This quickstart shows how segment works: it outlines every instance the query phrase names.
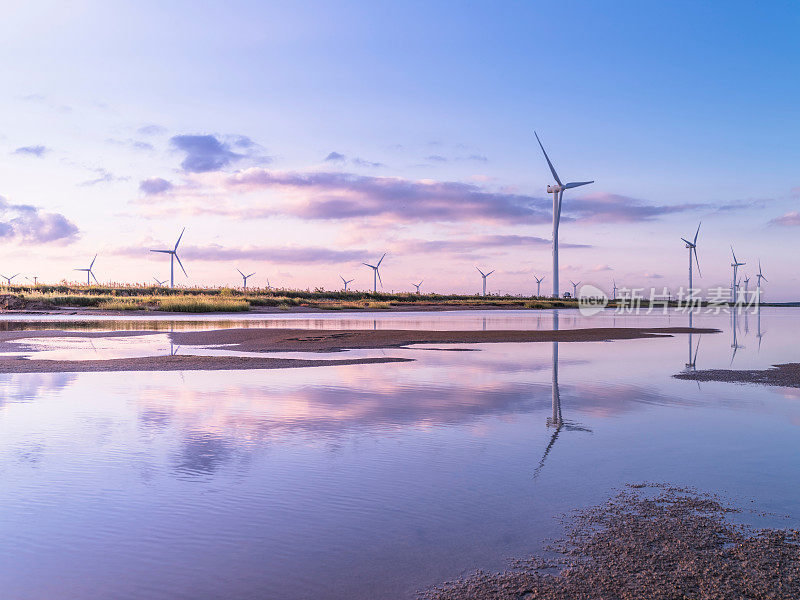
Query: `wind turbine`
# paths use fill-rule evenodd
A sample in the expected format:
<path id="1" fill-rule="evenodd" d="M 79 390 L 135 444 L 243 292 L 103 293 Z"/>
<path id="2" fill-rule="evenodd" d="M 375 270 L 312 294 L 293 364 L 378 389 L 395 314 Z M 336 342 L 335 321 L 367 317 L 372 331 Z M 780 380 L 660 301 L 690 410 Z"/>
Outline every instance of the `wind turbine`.
<path id="1" fill-rule="evenodd" d="M 177 254 L 177 249 L 180 242 L 185 231 L 185 227 L 184 227 L 173 249 L 171 250 L 149 250 L 152 252 L 168 254 L 170 255 L 170 288 L 174 288 L 174 260 L 177 260 L 179 265 L 184 273 L 185 276 L 188 276 Z"/>
<path id="2" fill-rule="evenodd" d="M 618 289 L 615 282 L 615 279 L 612 278 L 612 284 L 613 288 L 612 295 L 612 300 L 616 300 L 617 290 Z"/>
<path id="3" fill-rule="evenodd" d="M 768 281 L 766 277 L 762 273 L 760 258 L 758 263 L 759 269 L 756 276 L 757 280 L 757 286 L 758 302 L 760 305 L 761 299 L 761 280 Z"/>
<path id="4" fill-rule="evenodd" d="M 738 267 L 743 266 L 747 263 L 743 262 L 740 262 L 736 259 L 734 250 L 731 244 L 731 249 L 733 258 L 733 262 L 730 264 L 733 268 L 733 272 L 732 289 L 731 287 L 732 295 L 732 300 L 735 304 L 737 301 L 736 295 L 737 281 L 737 277 Z"/>
<path id="5" fill-rule="evenodd" d="M 572 283 L 573 289 L 573 298 L 577 298 L 578 294 L 577 293 L 577 286 L 580 285 L 581 281 L 577 282 L 577 283 L 570 280 L 571 285 Z"/>
<path id="6" fill-rule="evenodd" d="M 693 253 L 694 255 L 694 264 L 697 264 L 698 275 L 702 277 L 699 265 L 699 261 L 697 255 L 697 240 L 701 223 L 700 221 L 694 237 L 691 242 L 684 238 L 680 238 L 685 242 L 686 247 L 689 251 L 689 288 L 688 292 L 691 297 L 693 286 Z"/>
<path id="7" fill-rule="evenodd" d="M 416 284 L 412 283 L 413 286 L 416 287 L 416 291 L 417 295 L 420 295 L 420 286 L 422 285 L 423 281 L 422 279 L 418 284 Z"/>
<path id="8" fill-rule="evenodd" d="M 744 280 L 745 286 L 745 299 L 746 299 L 749 292 L 749 282 L 751 278 L 747 276 L 745 276 L 743 280 Z"/>
<path id="9" fill-rule="evenodd" d="M 93 271 L 93 266 L 96 260 L 97 256 L 96 254 L 89 267 L 85 269 L 74 269 L 77 271 L 87 272 L 87 285 L 91 285 L 90 281 L 90 277 L 94 278 L 95 282 L 99 284 Z"/>
<path id="10" fill-rule="evenodd" d="M 543 276 L 540 278 L 535 275 L 533 275 L 533 276 L 537 283 L 537 297 L 540 297 L 540 287 L 541 283 L 545 278 L 547 276 Z"/>
<path id="11" fill-rule="evenodd" d="M 486 281 L 488 276 L 492 274 L 495 271 L 493 270 L 487 273 L 485 273 L 478 268 L 476 267 L 477 271 L 478 270 L 482 277 L 482 281 L 483 285 L 482 290 L 483 290 L 481 295 L 486 296 Z"/>
<path id="12" fill-rule="evenodd" d="M 247 288 L 247 281 L 250 277 L 254 275 L 256 273 L 252 273 L 248 275 L 245 275 L 242 271 L 237 268 L 238 273 L 239 272 L 243 279 L 243 289 L 246 290 Z"/>
<path id="13" fill-rule="evenodd" d="M 4 279 L 7 281 L 7 285 L 10 286 L 13 279 L 17 277 L 20 274 L 18 273 L 10 277 L 4 275 L 0 275 L 0 278 Z"/>
<path id="14" fill-rule="evenodd" d="M 373 269 L 374 283 L 373 289 L 373 293 L 377 293 L 377 282 L 380 281 L 382 286 L 382 281 L 380 277 L 379 271 L 379 267 L 386 254 L 385 252 L 379 261 L 378 261 L 376 265 L 372 265 L 365 263 L 361 263 L 364 265 L 369 267 Z"/>
<path id="15" fill-rule="evenodd" d="M 38 285 L 38 276 L 27 277 L 26 275 L 25 279 L 33 282 L 35 286 Z"/>
<path id="16" fill-rule="evenodd" d="M 536 132 L 534 132 L 553 176 L 558 185 L 547 185 L 547 192 L 553 194 L 553 238 L 552 243 L 553 265 L 553 296 L 558 298 L 559 294 L 558 248 L 558 231 L 560 219 L 563 191 L 592 183 L 595 181 L 575 182 L 564 184 L 563 185 L 548 156 Z"/>
<path id="17" fill-rule="evenodd" d="M 153 278 L 159 287 L 161 287 L 165 284 L 167 280 L 159 280 L 158 278 L 154 277 Z"/>
<path id="18" fill-rule="evenodd" d="M 342 279 L 344 286 L 344 291 L 347 291 L 347 287 L 349 283 L 351 283 L 355 279 L 347 280 L 343 277 L 340 274 L 340 278 Z"/>

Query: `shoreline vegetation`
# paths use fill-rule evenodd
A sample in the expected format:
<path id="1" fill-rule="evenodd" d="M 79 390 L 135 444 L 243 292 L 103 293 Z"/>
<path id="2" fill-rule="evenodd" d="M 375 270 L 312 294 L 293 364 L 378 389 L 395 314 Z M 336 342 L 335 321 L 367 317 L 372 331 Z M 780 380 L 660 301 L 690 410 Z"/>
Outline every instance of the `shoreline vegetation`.
<path id="1" fill-rule="evenodd" d="M 535 557 L 513 561 L 506 571 L 499 573 L 480 572 L 421 592 L 419 598 L 425 600 L 571 600 L 581 598 L 612 598 L 622 600 L 727 600 L 735 598 L 800 598 L 800 532 L 794 529 L 762 528 L 733 523 L 731 516 L 743 511 L 717 496 L 686 488 L 661 484 L 632 484 L 602 505 L 575 512 L 563 518 L 565 537 L 547 546 L 547 558 Z"/>
<path id="2" fill-rule="evenodd" d="M 261 312 L 303 310 L 314 311 L 431 310 L 488 309 L 519 309 L 540 310 L 578 307 L 577 299 L 527 296 L 393 293 L 376 293 L 353 291 L 267 289 L 256 289 L 184 287 L 173 289 L 148 285 L 77 285 L 67 284 L 49 285 L 41 284 L 34 286 L 7 286 L 0 288 L 0 311 L 60 311 L 65 309 L 113 312 L 166 312 L 187 313 L 256 311 Z M 765 306 L 797 306 L 797 302 L 780 304 L 761 304 Z M 616 308 L 621 301 L 611 299 L 608 308 Z M 664 302 L 654 302 L 654 310 L 664 307 Z M 640 307 L 649 308 L 649 301 L 642 300 Z M 667 304 L 674 307 L 679 304 L 674 300 Z"/>
<path id="3" fill-rule="evenodd" d="M 747 383 L 781 387 L 800 387 L 800 363 L 786 363 L 774 365 L 770 369 L 756 370 L 714 369 L 684 372 L 673 375 L 675 379 L 690 380 L 702 382 L 726 382 L 743 384 Z"/>

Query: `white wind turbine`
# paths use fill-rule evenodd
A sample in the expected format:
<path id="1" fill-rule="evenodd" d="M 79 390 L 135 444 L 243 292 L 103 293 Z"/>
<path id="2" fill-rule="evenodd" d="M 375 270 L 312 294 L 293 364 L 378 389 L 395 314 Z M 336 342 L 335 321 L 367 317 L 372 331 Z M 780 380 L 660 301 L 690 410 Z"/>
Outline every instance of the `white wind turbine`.
<path id="1" fill-rule="evenodd" d="M 762 273 L 760 258 L 758 264 L 759 268 L 758 272 L 756 276 L 757 280 L 757 288 L 758 302 L 761 303 L 761 280 L 768 281 L 766 277 Z"/>
<path id="2" fill-rule="evenodd" d="M 342 276 L 340 274 L 340 279 L 342 279 L 344 286 L 344 291 L 347 291 L 347 288 L 348 284 L 353 282 L 354 280 L 355 279 L 347 280 Z"/>
<path id="3" fill-rule="evenodd" d="M 166 280 L 159 280 L 158 278 L 154 277 L 153 278 L 159 287 L 163 287 L 163 285 L 168 281 Z"/>
<path id="4" fill-rule="evenodd" d="M 577 286 L 580 285 L 581 281 L 577 282 L 577 283 L 570 280 L 570 282 L 573 287 L 573 298 L 577 298 Z"/>
<path id="5" fill-rule="evenodd" d="M 749 292 L 749 282 L 751 278 L 749 276 L 745 276 L 743 280 L 745 284 L 745 298 L 746 298 Z"/>
<path id="6" fill-rule="evenodd" d="M 740 262 L 736 259 L 734 250 L 731 244 L 731 249 L 733 258 L 733 262 L 730 264 L 733 268 L 733 277 L 731 290 L 732 292 L 732 302 L 736 303 L 737 301 L 736 295 L 737 285 L 737 277 L 738 267 L 743 266 L 747 263 L 743 262 Z"/>
<path id="7" fill-rule="evenodd" d="M 371 265 L 367 263 L 361 263 L 364 265 L 369 267 L 373 269 L 373 279 L 374 277 L 373 293 L 377 293 L 377 284 L 379 280 L 382 286 L 382 281 L 380 277 L 379 270 L 380 265 L 382 261 L 385 258 L 386 254 L 385 252 L 379 261 L 378 261 L 376 265 Z"/>
<path id="8" fill-rule="evenodd" d="M 698 275 L 702 277 L 699 265 L 699 261 L 697 255 L 697 240 L 701 223 L 700 221 L 694 237 L 691 242 L 684 238 L 681 238 L 689 252 L 689 288 L 688 292 L 691 296 L 693 287 L 693 254 L 694 256 L 694 264 L 697 264 Z"/>
<path id="9" fill-rule="evenodd" d="M 558 185 L 547 185 L 547 192 L 553 194 L 553 237 L 552 244 L 553 266 L 553 296 L 557 298 L 559 294 L 558 247 L 558 230 L 559 228 L 563 191 L 592 183 L 595 181 L 573 182 L 563 184 L 560 179 L 540 141 L 536 132 L 534 132 L 553 176 Z"/>
<path id="10" fill-rule="evenodd" d="M 615 279 L 612 278 L 612 300 L 616 300 L 617 293 L 617 289 L 618 289 L 615 282 Z"/>
<path id="11" fill-rule="evenodd" d="M 417 295 L 420 295 L 420 288 L 423 282 L 423 280 L 416 284 L 414 283 L 411 284 L 416 288 L 416 290 Z"/>
<path id="12" fill-rule="evenodd" d="M 33 282 L 34 286 L 37 286 L 38 284 L 38 276 L 27 277 L 26 275 L 25 279 Z"/>
<path id="13" fill-rule="evenodd" d="M 7 285 L 11 287 L 12 280 L 17 277 L 20 274 L 18 273 L 14 275 L 9 277 L 4 275 L 0 275 L 0 278 L 4 279 L 7 281 Z"/>
<path id="14" fill-rule="evenodd" d="M 185 231 L 185 227 L 184 227 L 173 249 L 171 250 L 150 250 L 151 252 L 162 253 L 170 255 L 170 288 L 174 288 L 174 260 L 177 260 L 179 265 L 184 273 L 185 276 L 188 276 L 177 254 L 177 249 L 180 242 Z"/>
<path id="15" fill-rule="evenodd" d="M 242 271 L 237 268 L 238 273 L 239 272 L 243 279 L 243 289 L 246 290 L 247 288 L 247 280 L 255 274 L 255 272 L 248 275 L 245 275 Z"/>
<path id="16" fill-rule="evenodd" d="M 478 270 L 482 277 L 482 295 L 486 297 L 486 281 L 488 277 L 489 276 L 495 271 L 493 270 L 487 273 L 485 273 L 478 268 L 476 267 L 477 271 Z"/>
<path id="17" fill-rule="evenodd" d="M 533 275 L 533 276 L 537 283 L 537 297 L 541 297 L 540 291 L 540 287 L 541 283 L 545 278 L 547 276 L 543 276 L 540 278 L 535 275 Z"/>
<path id="18" fill-rule="evenodd" d="M 93 271 L 93 266 L 96 260 L 97 256 L 96 254 L 89 267 L 84 269 L 74 269 L 77 271 L 87 272 L 87 285 L 91 285 L 90 281 L 90 277 L 94 279 L 97 284 L 99 284 Z"/>

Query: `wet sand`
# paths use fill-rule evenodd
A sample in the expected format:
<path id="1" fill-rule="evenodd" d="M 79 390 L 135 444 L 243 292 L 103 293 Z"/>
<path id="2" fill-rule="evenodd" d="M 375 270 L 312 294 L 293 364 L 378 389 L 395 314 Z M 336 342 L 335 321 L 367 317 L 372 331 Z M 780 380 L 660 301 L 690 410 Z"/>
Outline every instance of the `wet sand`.
<path id="1" fill-rule="evenodd" d="M 118 359 L 65 361 L 11 358 L 0 358 L 0 373 L 51 373 L 74 372 L 107 372 L 158 371 L 229 370 L 276 369 L 402 362 L 408 362 L 412 359 L 386 357 L 333 360 L 315 360 L 241 357 L 220 357 L 180 355 Z"/>
<path id="2" fill-rule="evenodd" d="M 25 339 L 65 337 L 90 339 L 97 338 L 143 336 L 161 332 L 137 331 L 91 332 L 50 330 L 0 332 L 0 352 L 33 352 L 33 358 L 0 357 L 0 373 L 130 371 L 217 370 L 262 369 L 403 362 L 411 359 L 385 357 L 336 360 L 310 360 L 273 358 L 194 356 L 190 354 L 190 347 L 199 348 L 221 346 L 228 352 L 335 352 L 352 349 L 398 348 L 416 344 L 461 344 L 513 342 L 517 343 L 559 341 L 564 342 L 591 342 L 661 337 L 687 333 L 714 333 L 716 329 L 667 328 L 610 328 L 522 331 L 425 331 L 403 330 L 328 330 L 240 328 L 168 333 L 172 342 L 186 348 L 184 355 L 91 360 L 45 360 L 35 358 L 35 348 L 25 344 Z"/>
<path id="3" fill-rule="evenodd" d="M 759 370 L 734 370 L 716 369 L 685 372 L 674 375 L 675 378 L 688 380 L 759 384 L 764 385 L 786 387 L 800 387 L 800 363 L 775 364 L 771 369 Z"/>
<path id="4" fill-rule="evenodd" d="M 688 489 L 663 485 L 643 484 L 632 486 L 603 505 L 579 512 L 565 519 L 566 537 L 550 546 L 556 558 L 544 559 L 537 557 L 517 561 L 504 573 L 480 573 L 448 583 L 422 593 L 424 600 L 535 600 L 613 599 L 624 600 L 728 600 L 742 598 L 777 599 L 800 598 L 800 532 L 793 530 L 752 528 L 731 524 L 727 515 L 740 511 L 717 497 Z"/>
<path id="5" fill-rule="evenodd" d="M 411 330 L 323 330 L 291 329 L 224 329 L 205 331 L 174 332 L 170 334 L 174 343 L 182 345 L 199 346 L 225 345 L 225 349 L 246 352 L 303 351 L 316 352 L 332 352 L 350 349 L 371 349 L 401 347 L 416 344 L 460 344 L 521 342 L 591 342 L 662 337 L 678 334 L 696 333 L 717 333 L 717 329 L 702 329 L 682 327 L 666 328 L 597 328 L 554 330 L 425 331 Z"/>

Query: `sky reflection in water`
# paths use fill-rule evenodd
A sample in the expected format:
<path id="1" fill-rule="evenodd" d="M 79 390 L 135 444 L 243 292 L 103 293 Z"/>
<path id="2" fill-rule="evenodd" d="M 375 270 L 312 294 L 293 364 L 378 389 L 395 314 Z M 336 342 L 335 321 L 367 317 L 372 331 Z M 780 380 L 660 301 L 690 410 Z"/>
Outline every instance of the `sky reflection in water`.
<path id="1" fill-rule="evenodd" d="M 386 355 L 416 358 L 416 362 L 260 372 L 110 373 L 0 375 L 0 596 L 24 598 L 409 598 L 414 590 L 477 568 L 501 568 L 505 558 L 537 550 L 542 538 L 559 534 L 553 515 L 605 499 L 613 487 L 630 481 L 665 480 L 756 499 L 758 508 L 800 517 L 796 488 L 800 467 L 796 449 L 800 412 L 797 390 L 671 380 L 690 361 L 688 336 L 663 339 L 557 345 L 561 426 L 553 405 L 553 344 L 486 344 L 476 352 L 429 351 L 421 347 L 385 350 Z M 767 308 L 762 315 L 760 350 L 754 316 L 738 320 L 735 342 L 729 316 L 701 318 L 695 325 L 720 327 L 724 333 L 701 336 L 696 368 L 728 367 L 735 347 L 734 368 L 751 368 L 800 359 L 792 337 L 800 320 L 800 310 Z M 482 316 L 459 316 L 480 328 Z M 572 316 L 562 313 L 559 326 L 567 327 Z"/>

